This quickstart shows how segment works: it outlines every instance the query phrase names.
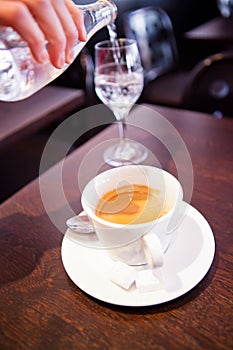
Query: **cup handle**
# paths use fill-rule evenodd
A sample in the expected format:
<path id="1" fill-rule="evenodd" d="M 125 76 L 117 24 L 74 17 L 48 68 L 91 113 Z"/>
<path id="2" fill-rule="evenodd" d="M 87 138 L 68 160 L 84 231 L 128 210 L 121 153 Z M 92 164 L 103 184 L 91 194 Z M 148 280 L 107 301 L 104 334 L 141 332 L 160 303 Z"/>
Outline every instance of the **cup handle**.
<path id="1" fill-rule="evenodd" d="M 143 236 L 142 238 L 144 251 L 146 259 L 148 263 L 151 268 L 160 267 L 163 265 L 164 261 L 164 256 L 162 247 L 160 241 L 158 237 L 155 233 L 149 232 L 149 233 Z"/>

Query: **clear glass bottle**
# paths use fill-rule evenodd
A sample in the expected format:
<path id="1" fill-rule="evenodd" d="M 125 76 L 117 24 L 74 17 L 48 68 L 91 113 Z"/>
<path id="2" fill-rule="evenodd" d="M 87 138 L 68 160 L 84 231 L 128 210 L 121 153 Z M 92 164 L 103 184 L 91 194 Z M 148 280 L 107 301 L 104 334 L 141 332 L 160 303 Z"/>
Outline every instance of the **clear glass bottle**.
<path id="1" fill-rule="evenodd" d="M 53 80 L 60 75 L 70 66 L 66 63 L 62 69 L 55 68 L 49 61 L 44 64 L 40 64 L 35 61 L 27 44 L 11 27 L 0 27 L 0 101 L 15 101 L 24 99 L 30 96 Z M 91 4 L 78 6 L 82 12 L 84 17 L 84 22 L 87 34 L 87 41 L 82 43 L 78 41 L 74 49 L 74 60 L 90 38 L 99 30 L 113 22 L 117 15 L 117 10 L 116 6 L 112 0 L 99 0 L 96 2 Z"/>

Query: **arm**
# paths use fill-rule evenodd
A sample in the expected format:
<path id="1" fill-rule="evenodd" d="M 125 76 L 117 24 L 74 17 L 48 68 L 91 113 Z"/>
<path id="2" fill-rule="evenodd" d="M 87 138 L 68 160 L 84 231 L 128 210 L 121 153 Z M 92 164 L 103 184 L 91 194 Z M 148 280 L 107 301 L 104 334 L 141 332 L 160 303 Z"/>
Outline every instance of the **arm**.
<path id="1" fill-rule="evenodd" d="M 72 0 L 0 0 L 0 25 L 13 27 L 28 44 L 34 57 L 38 62 L 42 63 L 49 59 L 54 66 L 58 68 L 62 68 L 65 62 L 71 63 L 73 56 L 73 48 L 77 40 L 86 41 L 86 34 L 81 11 L 77 7 Z M 45 41 L 48 41 L 48 53 L 46 49 Z"/>

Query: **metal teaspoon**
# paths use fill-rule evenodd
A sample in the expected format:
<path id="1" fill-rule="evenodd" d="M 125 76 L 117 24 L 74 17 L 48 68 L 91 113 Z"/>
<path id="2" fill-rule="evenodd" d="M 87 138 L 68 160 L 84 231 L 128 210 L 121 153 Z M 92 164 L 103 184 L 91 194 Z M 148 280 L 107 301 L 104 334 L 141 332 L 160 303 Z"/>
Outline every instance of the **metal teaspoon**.
<path id="1" fill-rule="evenodd" d="M 94 228 L 89 219 L 87 216 L 88 215 L 78 215 L 80 216 L 75 216 L 70 218 L 66 221 L 66 225 L 72 230 L 79 233 L 93 233 L 95 232 Z"/>

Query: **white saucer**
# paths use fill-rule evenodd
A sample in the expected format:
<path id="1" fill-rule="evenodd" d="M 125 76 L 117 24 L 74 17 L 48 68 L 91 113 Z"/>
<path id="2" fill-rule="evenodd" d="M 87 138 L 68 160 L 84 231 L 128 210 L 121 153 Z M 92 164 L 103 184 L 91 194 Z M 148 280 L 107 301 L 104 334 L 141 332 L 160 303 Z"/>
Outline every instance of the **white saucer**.
<path id="1" fill-rule="evenodd" d="M 61 254 L 64 267 L 71 280 L 82 290 L 93 297 L 108 303 L 125 306 L 146 306 L 159 304 L 170 301 L 184 294 L 193 288 L 201 281 L 208 271 L 213 261 L 215 249 L 215 243 L 212 231 L 206 219 L 192 206 L 188 205 L 187 213 L 181 224 L 177 230 L 177 237 L 175 241 L 165 254 L 163 272 L 165 282 L 163 288 L 150 292 L 142 293 L 133 286 L 127 291 L 113 283 L 110 279 L 112 269 L 115 263 L 107 254 L 103 249 L 93 248 L 76 243 L 69 236 L 71 230 L 67 230 L 63 240 Z"/>

